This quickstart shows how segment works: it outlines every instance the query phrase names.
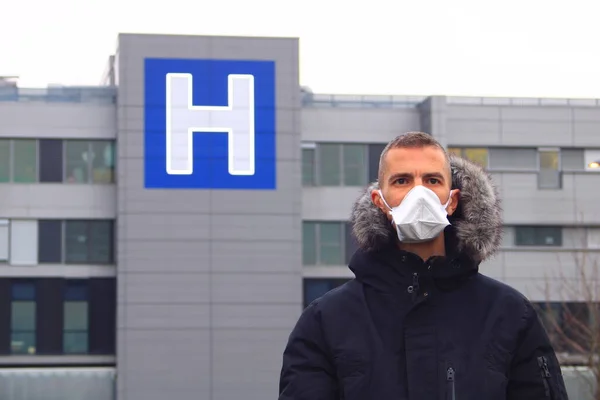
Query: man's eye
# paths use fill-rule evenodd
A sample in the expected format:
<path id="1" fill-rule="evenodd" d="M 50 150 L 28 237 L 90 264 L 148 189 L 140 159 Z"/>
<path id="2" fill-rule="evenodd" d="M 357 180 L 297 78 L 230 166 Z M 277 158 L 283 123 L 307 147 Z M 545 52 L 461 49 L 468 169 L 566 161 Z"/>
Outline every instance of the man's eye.
<path id="1" fill-rule="evenodd" d="M 436 178 L 430 178 L 429 180 L 430 184 L 435 185 L 439 183 L 439 180 Z"/>
<path id="2" fill-rule="evenodd" d="M 404 178 L 398 178 L 396 181 L 397 184 L 402 184 L 406 183 L 406 179 Z"/>

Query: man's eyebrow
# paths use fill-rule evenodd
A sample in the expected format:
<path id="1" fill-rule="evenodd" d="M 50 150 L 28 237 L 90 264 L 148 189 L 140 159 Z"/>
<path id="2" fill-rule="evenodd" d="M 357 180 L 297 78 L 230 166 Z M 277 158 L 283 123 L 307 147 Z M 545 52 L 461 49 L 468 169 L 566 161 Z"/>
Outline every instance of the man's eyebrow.
<path id="1" fill-rule="evenodd" d="M 397 179 L 402 178 L 410 178 L 410 179 L 414 178 L 414 174 L 410 173 L 394 173 L 396 174 L 392 174 L 389 179 L 389 182 L 392 182 Z"/>
<path id="2" fill-rule="evenodd" d="M 423 177 L 426 178 L 430 178 L 445 179 L 443 174 L 439 172 L 430 172 L 432 173 L 427 173 L 423 174 Z"/>
<path id="3" fill-rule="evenodd" d="M 401 178 L 410 179 L 414 179 L 414 174 L 410 173 L 395 173 L 397 174 L 392 174 L 389 179 L 389 182 L 392 182 L 396 180 Z M 442 180 L 445 180 L 444 174 L 440 172 L 430 172 L 422 175 L 423 179 L 434 178 Z"/>

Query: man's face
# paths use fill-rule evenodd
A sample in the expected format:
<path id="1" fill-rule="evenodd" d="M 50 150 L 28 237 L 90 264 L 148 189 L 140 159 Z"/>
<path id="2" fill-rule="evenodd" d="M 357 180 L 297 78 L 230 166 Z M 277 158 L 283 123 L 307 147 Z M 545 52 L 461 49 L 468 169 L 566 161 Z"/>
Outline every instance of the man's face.
<path id="1" fill-rule="evenodd" d="M 451 177 L 446 158 L 442 150 L 432 146 L 428 146 L 420 148 L 395 148 L 388 151 L 383 161 L 384 170 L 380 185 L 381 192 L 390 207 L 398 206 L 410 190 L 418 185 L 422 185 L 434 192 L 440 200 L 440 204 L 445 204 L 448 200 L 451 189 Z M 376 190 L 371 193 L 372 201 L 391 219 L 388 209 Z M 447 208 L 449 216 L 453 213 L 458 205 L 459 193 L 456 189 Z"/>

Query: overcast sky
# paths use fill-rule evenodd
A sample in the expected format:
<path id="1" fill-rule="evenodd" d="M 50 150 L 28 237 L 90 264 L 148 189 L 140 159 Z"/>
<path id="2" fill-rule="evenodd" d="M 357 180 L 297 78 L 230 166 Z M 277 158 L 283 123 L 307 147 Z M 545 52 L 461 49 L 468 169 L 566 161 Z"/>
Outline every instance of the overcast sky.
<path id="1" fill-rule="evenodd" d="M 98 85 L 108 56 L 114 51 L 118 32 L 147 33 L 276 36 L 300 37 L 301 84 L 311 87 L 317 93 L 520 96 L 543 97 L 600 97 L 600 32 L 597 27 L 600 4 L 596 1 L 512 0 L 493 1 L 477 0 L 300 0 L 170 0 L 166 1 L 118 0 L 7 0 L 0 3 L 0 75 L 20 75 L 20 86 L 41 87 L 50 83 Z"/>

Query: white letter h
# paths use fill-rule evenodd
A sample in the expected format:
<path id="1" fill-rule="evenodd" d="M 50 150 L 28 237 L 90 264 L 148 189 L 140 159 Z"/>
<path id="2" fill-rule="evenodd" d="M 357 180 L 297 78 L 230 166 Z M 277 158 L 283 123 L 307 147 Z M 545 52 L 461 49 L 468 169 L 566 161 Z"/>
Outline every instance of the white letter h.
<path id="1" fill-rule="evenodd" d="M 238 75 L 232 74 L 228 76 L 228 106 L 193 106 L 193 78 L 191 74 L 185 73 L 167 73 L 166 78 L 166 170 L 169 175 L 191 175 L 193 171 L 193 132 L 223 132 L 228 134 L 228 172 L 232 175 L 255 175 L 255 137 L 254 114 L 254 77 L 250 75 Z"/>

